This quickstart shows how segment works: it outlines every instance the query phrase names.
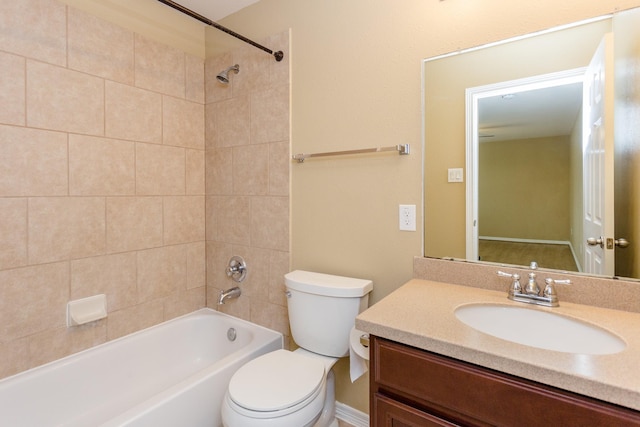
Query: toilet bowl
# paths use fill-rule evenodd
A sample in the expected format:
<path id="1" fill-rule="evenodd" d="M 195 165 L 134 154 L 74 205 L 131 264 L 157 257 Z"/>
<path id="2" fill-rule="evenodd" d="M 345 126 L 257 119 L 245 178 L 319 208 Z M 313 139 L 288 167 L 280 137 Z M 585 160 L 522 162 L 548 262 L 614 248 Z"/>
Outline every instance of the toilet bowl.
<path id="1" fill-rule="evenodd" d="M 223 426 L 228 427 L 240 426 L 247 427 L 263 427 L 267 426 L 290 427 L 312 426 L 325 427 L 332 426 L 331 422 L 319 423 L 327 405 L 334 405 L 334 379 L 331 367 L 337 359 L 314 355 L 302 349 L 298 349 L 294 352 L 280 350 L 264 355 L 246 364 L 233 376 L 226 394 L 222 409 Z"/>
<path id="2" fill-rule="evenodd" d="M 300 347 L 294 351 L 278 350 L 254 359 L 238 369 L 231 379 L 222 406 L 222 419 L 224 427 L 338 427 L 335 415 L 335 381 L 332 367 L 339 358 L 348 355 L 350 330 L 354 325 L 356 316 L 367 306 L 368 294 L 372 288 L 372 281 L 301 271 L 294 271 L 285 275 L 289 318 L 293 338 Z"/>

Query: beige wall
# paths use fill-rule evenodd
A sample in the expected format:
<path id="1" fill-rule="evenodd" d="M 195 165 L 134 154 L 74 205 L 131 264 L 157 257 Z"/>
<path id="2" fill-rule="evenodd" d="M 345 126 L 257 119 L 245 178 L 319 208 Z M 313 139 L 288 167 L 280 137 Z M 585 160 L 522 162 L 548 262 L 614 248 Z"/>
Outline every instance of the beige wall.
<path id="1" fill-rule="evenodd" d="M 569 241 L 570 233 L 570 138 L 566 136 L 550 137 L 519 140 L 481 142 L 479 148 L 478 210 L 479 236 L 484 237 L 522 239 L 544 241 Z"/>
<path id="2" fill-rule="evenodd" d="M 1 2 L 0 70 L 0 308 L 0 378 L 205 306 L 204 137 L 204 60 L 71 8 L 55 0 Z M 85 326 L 67 329 L 65 315 L 67 301 L 101 293 L 107 294 L 108 318 Z"/>
<path id="3" fill-rule="evenodd" d="M 206 59 L 206 178 L 207 210 L 206 219 L 207 241 L 207 305 L 227 313 L 279 331 L 288 338 L 289 332 L 283 275 L 290 269 L 289 244 L 289 196 L 290 134 L 289 32 L 284 32 L 264 39 L 263 43 L 278 46 L 285 54 L 285 60 L 278 62 L 254 47 L 246 46 Z M 243 256 L 248 266 L 247 278 L 239 285 L 242 290 L 241 298 L 230 300 L 221 306 L 217 305 L 219 291 L 237 285 L 225 273 L 232 255 Z M 230 82 L 227 86 L 217 82 L 215 75 L 234 64 L 241 66 L 239 74 L 230 74 Z"/>

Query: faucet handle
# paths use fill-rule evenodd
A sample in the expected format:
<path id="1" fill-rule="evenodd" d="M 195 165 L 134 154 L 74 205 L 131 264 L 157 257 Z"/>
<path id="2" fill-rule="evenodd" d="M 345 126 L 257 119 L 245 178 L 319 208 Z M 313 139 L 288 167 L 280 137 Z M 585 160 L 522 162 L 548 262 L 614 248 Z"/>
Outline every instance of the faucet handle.
<path id="1" fill-rule="evenodd" d="M 246 263 L 242 257 L 238 256 L 234 256 L 229 260 L 229 264 L 226 270 L 227 276 L 232 278 L 236 282 L 242 282 L 245 278 L 247 274 L 247 267 Z"/>
<path id="2" fill-rule="evenodd" d="M 558 284 L 568 285 L 572 284 L 571 280 L 569 279 L 558 280 L 556 279 L 547 278 L 546 280 L 545 278 L 545 283 L 549 283 Z"/>
<path id="3" fill-rule="evenodd" d="M 509 289 L 510 293 L 519 293 L 523 290 L 519 281 L 520 280 L 520 276 L 517 272 L 512 274 L 501 271 L 497 271 L 498 276 L 504 277 L 508 277 L 513 279 L 513 281 Z"/>
<path id="4" fill-rule="evenodd" d="M 543 292 L 543 296 L 547 297 L 556 296 L 556 292 L 554 284 L 555 284 L 555 280 L 550 278 L 546 278 L 548 279 L 545 279 L 545 287 Z"/>
<path id="5" fill-rule="evenodd" d="M 543 293 L 544 296 L 547 297 L 556 296 L 555 285 L 556 284 L 563 284 L 567 285 L 571 284 L 571 280 L 567 279 L 561 280 L 557 280 L 550 278 L 546 278 L 545 281 L 545 287 Z"/>

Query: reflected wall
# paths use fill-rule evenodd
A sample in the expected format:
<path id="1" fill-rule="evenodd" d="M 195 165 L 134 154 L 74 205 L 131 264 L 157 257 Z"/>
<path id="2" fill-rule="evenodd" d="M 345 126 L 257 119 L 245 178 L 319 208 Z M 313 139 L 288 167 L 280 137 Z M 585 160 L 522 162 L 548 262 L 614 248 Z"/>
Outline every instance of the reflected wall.
<path id="1" fill-rule="evenodd" d="M 612 30 L 609 19 L 574 28 L 471 52 L 425 62 L 424 67 L 425 88 L 424 95 L 425 155 L 424 185 L 425 195 L 425 256 L 464 258 L 466 254 L 465 216 L 466 208 L 466 191 L 464 183 L 447 183 L 447 168 L 465 167 L 465 122 L 465 92 L 467 88 L 582 67 L 588 63 L 604 32 Z M 530 195 L 528 203 L 525 197 L 513 202 L 521 205 L 529 203 L 545 203 L 540 195 Z M 523 164 L 528 160 L 520 158 L 514 162 Z M 536 173 L 543 174 L 545 170 L 539 169 Z"/>

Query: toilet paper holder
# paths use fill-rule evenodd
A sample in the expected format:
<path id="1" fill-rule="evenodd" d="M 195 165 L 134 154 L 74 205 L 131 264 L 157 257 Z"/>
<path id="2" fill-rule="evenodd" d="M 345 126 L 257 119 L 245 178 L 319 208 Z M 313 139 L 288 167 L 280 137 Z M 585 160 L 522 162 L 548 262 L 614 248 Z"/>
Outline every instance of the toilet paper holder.
<path id="1" fill-rule="evenodd" d="M 360 343 L 363 347 L 368 348 L 370 343 L 369 334 L 365 334 L 367 333 L 360 335 Z"/>
<path id="2" fill-rule="evenodd" d="M 364 373 L 368 371 L 368 366 L 367 361 L 369 360 L 370 344 L 370 338 L 369 334 L 357 329 L 353 327 L 350 333 L 350 347 L 349 352 L 350 374 L 350 378 L 352 382 L 361 377 Z"/>

